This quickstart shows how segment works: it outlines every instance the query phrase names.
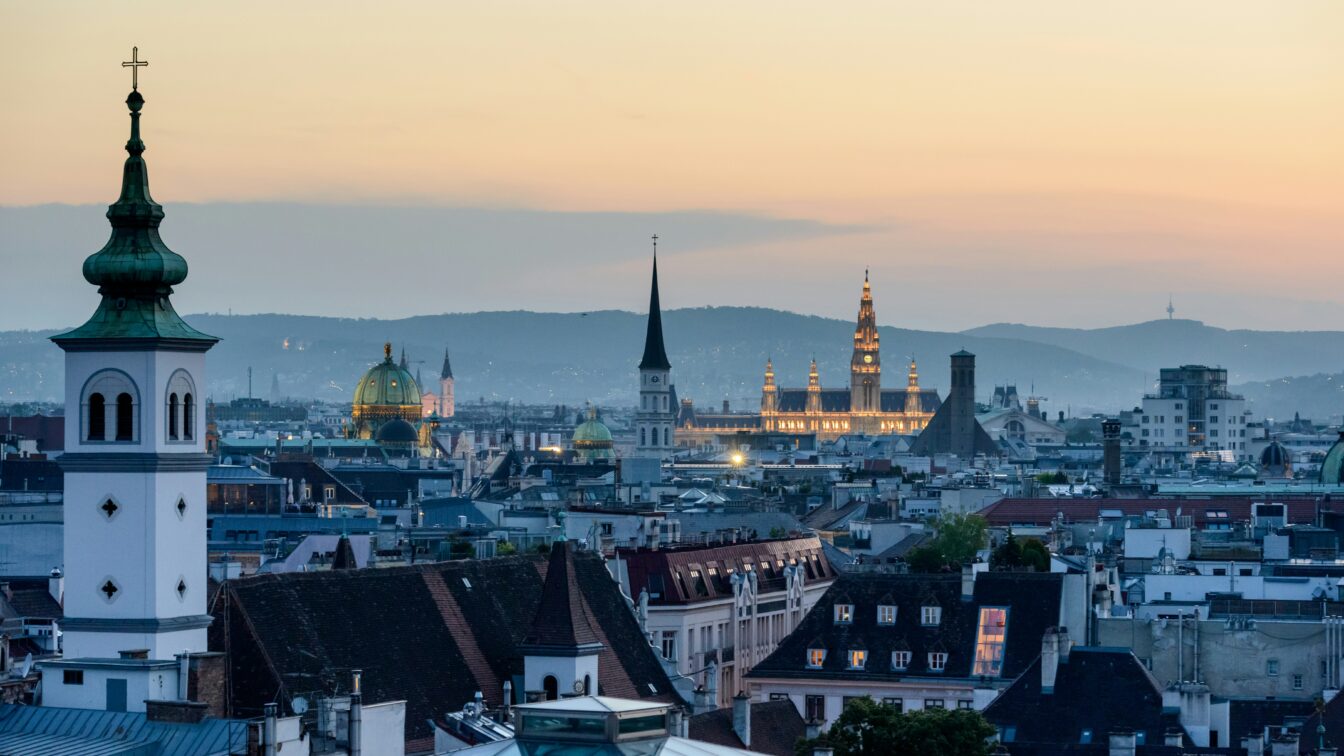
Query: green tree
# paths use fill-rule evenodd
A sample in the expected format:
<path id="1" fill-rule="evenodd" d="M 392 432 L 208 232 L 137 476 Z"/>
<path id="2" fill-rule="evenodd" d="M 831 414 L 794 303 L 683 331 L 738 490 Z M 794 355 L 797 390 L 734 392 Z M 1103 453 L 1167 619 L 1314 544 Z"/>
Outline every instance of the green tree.
<path id="1" fill-rule="evenodd" d="M 1025 539 L 1022 544 L 1021 553 L 1022 566 L 1034 568 L 1038 572 L 1048 572 L 1050 568 L 1051 557 L 1048 548 L 1039 539 Z"/>
<path id="2" fill-rule="evenodd" d="M 517 547 L 511 542 L 507 541 L 499 542 L 496 548 L 496 556 L 509 556 L 517 553 Z"/>
<path id="3" fill-rule="evenodd" d="M 796 756 L 810 756 L 814 748 L 821 746 L 833 748 L 837 756 L 885 756 L 889 754 L 936 754 L 940 756 L 987 756 L 990 747 L 988 740 L 997 731 L 978 712 L 968 709 L 925 709 L 902 713 L 892 707 L 879 704 L 868 697 L 851 701 L 828 732 L 814 739 L 800 739 L 795 748 Z"/>
<path id="4" fill-rule="evenodd" d="M 937 534 L 930 543 L 911 550 L 906 557 L 906 561 L 912 571 L 918 573 L 936 573 L 958 568 L 963 564 L 973 561 L 977 553 L 987 542 L 987 522 L 979 515 L 953 515 L 942 519 L 938 524 Z"/>
<path id="5" fill-rule="evenodd" d="M 452 541 L 450 547 L 450 559 L 467 559 L 475 556 L 475 548 L 472 543 L 465 541 Z"/>
<path id="6" fill-rule="evenodd" d="M 943 572 L 947 568 L 947 563 L 943 556 L 934 545 L 924 545 L 911 549 L 906 555 L 905 560 L 911 572 L 925 574 Z"/>
<path id="7" fill-rule="evenodd" d="M 992 551 L 990 561 L 992 569 L 1001 570 L 1015 569 L 1022 565 L 1022 548 L 1015 536 L 1010 530 L 1004 542 Z"/>

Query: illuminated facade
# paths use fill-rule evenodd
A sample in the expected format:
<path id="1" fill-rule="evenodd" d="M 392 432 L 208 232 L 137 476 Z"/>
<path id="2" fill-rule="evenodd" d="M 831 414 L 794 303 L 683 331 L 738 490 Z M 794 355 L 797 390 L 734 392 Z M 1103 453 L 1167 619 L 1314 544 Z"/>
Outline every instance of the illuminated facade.
<path id="1" fill-rule="evenodd" d="M 678 431 L 686 443 L 713 441 L 713 435 L 743 431 L 757 432 L 814 433 L 821 440 L 831 440 L 847 434 L 916 434 L 927 425 L 941 403 L 937 391 L 919 387 L 917 366 L 913 360 L 909 364 L 906 387 L 899 389 L 882 389 L 881 384 L 881 364 L 879 338 L 870 284 L 866 272 L 855 331 L 848 388 L 828 389 L 821 386 L 816 359 L 811 362 L 806 389 L 777 387 L 773 361 L 767 361 L 759 413 L 704 414 L 695 412 L 689 402 L 683 402 Z"/>
<path id="2" fill-rule="evenodd" d="M 361 439 L 374 439 L 382 425 L 394 420 L 403 420 L 415 427 L 420 424 L 422 413 L 422 396 L 416 381 L 407 368 L 404 358 L 400 364 L 394 362 L 391 355 L 391 343 L 384 346 L 385 359 L 368 370 L 355 389 L 352 411 L 352 436 Z"/>

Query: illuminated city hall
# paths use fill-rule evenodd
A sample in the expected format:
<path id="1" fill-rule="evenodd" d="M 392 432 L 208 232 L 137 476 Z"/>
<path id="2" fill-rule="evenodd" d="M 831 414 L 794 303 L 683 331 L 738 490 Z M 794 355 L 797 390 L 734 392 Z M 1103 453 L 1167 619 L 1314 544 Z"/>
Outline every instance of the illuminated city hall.
<path id="1" fill-rule="evenodd" d="M 782 388 L 777 385 L 773 362 L 767 360 L 759 413 L 698 413 L 690 401 L 682 401 L 677 440 L 690 445 L 713 442 L 715 435 L 738 432 L 772 432 L 817 434 L 818 439 L 827 440 L 848 434 L 914 434 L 924 429 L 941 403 L 936 390 L 919 388 L 917 367 L 913 360 L 909 364 L 906 387 L 898 389 L 882 389 L 881 384 L 881 363 L 878 333 L 870 283 L 866 272 L 855 331 L 850 370 L 850 386 L 843 388 L 825 388 L 821 386 L 816 360 L 812 359 L 806 388 Z"/>

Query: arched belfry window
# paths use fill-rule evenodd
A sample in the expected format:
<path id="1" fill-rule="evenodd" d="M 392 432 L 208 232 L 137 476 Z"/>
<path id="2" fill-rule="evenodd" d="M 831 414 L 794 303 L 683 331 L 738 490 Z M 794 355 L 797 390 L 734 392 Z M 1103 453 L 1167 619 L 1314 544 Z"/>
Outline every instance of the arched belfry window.
<path id="1" fill-rule="evenodd" d="M 169 441 L 182 441 L 189 442 L 194 440 L 195 415 L 194 384 L 189 374 L 183 370 L 177 370 L 170 377 L 166 388 L 165 409 L 167 437 Z"/>
<path id="2" fill-rule="evenodd" d="M 83 438 L 89 442 L 136 442 L 139 436 L 138 414 L 140 402 L 137 387 L 128 374 L 119 370 L 107 369 L 95 373 L 86 383 L 81 394 Z"/>
<path id="3" fill-rule="evenodd" d="M 543 680 L 543 689 L 545 694 L 546 700 L 557 700 L 559 696 L 558 685 L 557 679 L 554 676 L 548 675 Z"/>

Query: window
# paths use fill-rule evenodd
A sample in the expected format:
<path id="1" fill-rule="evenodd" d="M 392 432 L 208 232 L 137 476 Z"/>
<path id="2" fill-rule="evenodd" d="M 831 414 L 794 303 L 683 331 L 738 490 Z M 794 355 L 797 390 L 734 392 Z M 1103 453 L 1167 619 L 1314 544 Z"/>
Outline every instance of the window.
<path id="1" fill-rule="evenodd" d="M 969 700 L 959 700 L 957 703 L 957 709 L 971 709 L 973 706 L 973 701 Z"/>
<path id="2" fill-rule="evenodd" d="M 672 660 L 676 660 L 676 631 L 663 631 L 662 635 L 661 644 L 662 654 L 665 659 Z"/>
<path id="3" fill-rule="evenodd" d="M 169 393 L 167 410 L 168 432 L 168 436 L 170 440 L 179 440 L 179 398 L 177 392 Z"/>
<path id="4" fill-rule="evenodd" d="M 1275 659 L 1268 659 L 1266 662 L 1266 676 L 1278 676 L 1279 672 L 1279 660 Z"/>
<path id="5" fill-rule="evenodd" d="M 926 699 L 924 703 L 924 709 L 945 709 L 945 703 L 943 699 Z"/>
<path id="6" fill-rule="evenodd" d="M 825 721 L 826 716 L 825 697 L 820 695 L 807 695 L 805 698 L 805 715 L 807 721 Z"/>
<path id="7" fill-rule="evenodd" d="M 896 620 L 897 607 L 894 605 L 878 605 L 877 620 L 879 625 L 894 625 Z"/>
<path id="8" fill-rule="evenodd" d="M 921 622 L 923 626 L 939 626 L 941 617 L 941 607 L 935 606 L 923 606 L 921 613 Z"/>
<path id="9" fill-rule="evenodd" d="M 1302 690 L 1304 686 L 1304 680 L 1302 674 L 1294 674 L 1292 678 L 1292 686 L 1294 690 Z"/>
<path id="10" fill-rule="evenodd" d="M 1006 635 L 1007 607 L 981 607 L 979 613 L 979 623 L 977 635 L 973 675 L 998 677 L 1002 672 Z"/>
<path id="11" fill-rule="evenodd" d="M 1178 416 L 1174 416 L 1174 421 L 1177 425 L 1183 422 L 1183 416 L 1182 416 L 1176 415 Z"/>
<path id="12" fill-rule="evenodd" d="M 124 392 L 117 395 L 116 405 L 115 440 L 120 441 L 134 441 L 134 401 L 132 395 Z"/>
<path id="13" fill-rule="evenodd" d="M 183 439 L 189 441 L 194 440 L 194 414 L 195 410 L 194 405 L 193 395 L 188 393 L 183 396 L 183 418 L 182 422 L 183 432 Z"/>
<path id="14" fill-rule="evenodd" d="M 1081 731 L 1079 744 L 1092 744 L 1093 732 L 1090 728 L 1086 728 Z"/>
<path id="15" fill-rule="evenodd" d="M 902 671 L 908 669 L 911 659 L 912 653 L 907 650 L 901 650 L 891 652 L 891 662 L 893 671 Z"/>
<path id="16" fill-rule="evenodd" d="M 92 393 L 88 401 L 88 429 L 87 440 L 94 441 L 102 441 L 106 439 L 106 402 L 102 393 Z"/>
<path id="17" fill-rule="evenodd" d="M 834 624 L 850 624 L 853 620 L 854 604 L 834 604 Z"/>
<path id="18" fill-rule="evenodd" d="M 84 685 L 84 670 L 76 670 L 68 669 L 63 671 L 63 683 L 66 685 Z"/>
<path id="19" fill-rule="evenodd" d="M 903 698 L 884 697 L 881 702 L 884 706 L 892 708 L 899 713 L 904 711 Z"/>
<path id="20" fill-rule="evenodd" d="M 930 652 L 928 655 L 928 667 L 930 672 L 941 672 L 945 669 L 948 656 L 947 652 Z"/>
<path id="21" fill-rule="evenodd" d="M 849 664 L 848 668 L 851 670 L 863 670 L 866 664 L 867 650 L 853 649 L 849 651 L 849 656 L 848 660 Z"/>
<path id="22" fill-rule="evenodd" d="M 808 668 L 818 669 L 823 666 L 827 651 L 823 648 L 812 648 L 808 650 Z"/>
<path id="23" fill-rule="evenodd" d="M 842 705 L 842 711 L 848 708 L 852 702 L 870 698 L 867 696 L 843 696 L 841 701 Z"/>

